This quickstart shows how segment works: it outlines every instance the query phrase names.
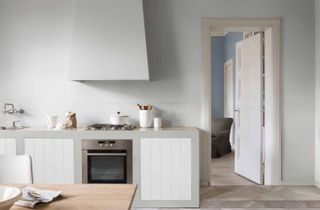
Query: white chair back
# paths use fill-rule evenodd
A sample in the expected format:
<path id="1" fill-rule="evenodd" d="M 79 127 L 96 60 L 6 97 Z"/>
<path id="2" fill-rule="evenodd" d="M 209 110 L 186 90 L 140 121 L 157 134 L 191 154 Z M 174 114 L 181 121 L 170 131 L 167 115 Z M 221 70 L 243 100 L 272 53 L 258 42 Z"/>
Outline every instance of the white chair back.
<path id="1" fill-rule="evenodd" d="M 28 155 L 21 155 L 19 156 L 0 156 L 0 184 L 32 184 L 33 182 L 32 169 L 32 164 L 31 157 Z"/>

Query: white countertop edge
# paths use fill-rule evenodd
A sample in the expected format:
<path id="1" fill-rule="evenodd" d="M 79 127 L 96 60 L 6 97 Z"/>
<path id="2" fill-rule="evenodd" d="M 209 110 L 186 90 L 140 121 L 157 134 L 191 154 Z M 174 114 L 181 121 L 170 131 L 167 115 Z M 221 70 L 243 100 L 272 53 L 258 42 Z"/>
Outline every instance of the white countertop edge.
<path id="1" fill-rule="evenodd" d="M 31 132 L 38 132 L 36 131 L 43 132 L 89 132 L 87 133 L 94 132 L 102 133 L 105 132 L 109 133 L 112 132 L 146 132 L 146 131 L 150 132 L 154 131 L 155 132 L 161 132 L 180 131 L 199 131 L 199 129 L 195 127 L 184 127 L 180 126 L 182 127 L 174 127 L 154 128 L 136 128 L 132 130 L 86 130 L 86 128 L 80 128 L 82 127 L 75 129 L 50 129 L 42 127 L 33 127 L 15 130 L 0 130 L 0 134 L 1 132 L 12 133 Z"/>

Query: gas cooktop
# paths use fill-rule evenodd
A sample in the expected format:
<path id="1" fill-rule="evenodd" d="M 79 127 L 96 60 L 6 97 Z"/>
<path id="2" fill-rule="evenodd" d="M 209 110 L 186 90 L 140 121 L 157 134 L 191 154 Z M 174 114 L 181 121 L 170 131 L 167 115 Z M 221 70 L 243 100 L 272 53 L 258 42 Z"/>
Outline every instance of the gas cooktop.
<path id="1" fill-rule="evenodd" d="M 126 124 L 124 125 L 120 125 L 104 124 L 95 124 L 87 126 L 86 130 L 132 130 L 137 126 L 131 125 Z"/>

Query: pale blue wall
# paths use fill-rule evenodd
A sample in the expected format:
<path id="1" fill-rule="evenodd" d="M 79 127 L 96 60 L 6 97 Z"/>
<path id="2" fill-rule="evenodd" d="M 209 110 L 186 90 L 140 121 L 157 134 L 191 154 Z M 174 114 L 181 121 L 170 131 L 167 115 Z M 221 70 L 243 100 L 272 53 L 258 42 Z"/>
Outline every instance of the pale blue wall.
<path id="1" fill-rule="evenodd" d="M 212 37 L 211 41 L 212 59 L 212 117 L 224 117 L 224 63 L 228 61 L 229 59 L 233 59 L 234 64 L 235 63 L 236 55 L 236 43 L 243 39 L 243 32 L 231 32 L 222 37 Z M 233 71 L 235 75 L 235 65 L 233 65 Z"/>
<path id="2" fill-rule="evenodd" d="M 236 55 L 236 43 L 242 40 L 243 38 L 243 33 L 241 32 L 230 32 L 232 33 L 228 33 L 225 37 L 225 61 L 226 61 L 232 58 L 233 59 L 235 59 Z"/>
<path id="3" fill-rule="evenodd" d="M 212 72 L 211 76 L 212 78 L 212 95 L 213 97 L 211 98 L 212 102 L 212 117 L 223 117 L 224 113 L 224 104 L 223 100 L 224 96 L 224 73 L 223 68 L 224 70 L 225 48 L 225 37 L 212 37 L 211 42 L 211 46 L 212 54 L 211 52 L 212 66 Z"/>

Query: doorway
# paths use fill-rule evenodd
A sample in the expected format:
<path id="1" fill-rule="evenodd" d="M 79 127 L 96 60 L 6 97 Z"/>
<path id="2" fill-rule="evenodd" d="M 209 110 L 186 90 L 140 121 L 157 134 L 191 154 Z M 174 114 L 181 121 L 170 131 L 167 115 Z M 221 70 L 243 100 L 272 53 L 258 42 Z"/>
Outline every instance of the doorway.
<path id="1" fill-rule="evenodd" d="M 263 73 L 265 81 L 261 87 L 265 87 L 265 95 L 260 95 L 263 100 L 263 112 L 261 112 L 261 119 L 257 118 L 254 111 L 241 107 L 242 112 L 241 116 L 245 116 L 258 119 L 261 124 L 265 121 L 265 126 L 263 130 L 256 131 L 254 135 L 250 134 L 244 135 L 247 137 L 253 136 L 253 139 L 261 135 L 261 142 L 259 139 L 259 145 L 255 145 L 255 153 L 251 148 L 249 156 L 243 155 L 240 164 L 248 163 L 248 166 L 235 168 L 238 173 L 260 184 L 273 185 L 277 185 L 281 184 L 281 164 L 280 117 L 280 52 L 281 45 L 280 42 L 280 29 L 281 23 L 280 19 L 275 18 L 267 19 L 239 19 L 203 18 L 202 22 L 203 26 L 203 64 L 202 97 L 202 141 L 203 139 L 202 150 L 203 159 L 202 166 L 203 168 L 202 185 L 205 185 L 206 179 L 211 181 L 212 132 L 213 128 L 211 111 L 211 100 L 207 100 L 212 97 L 211 90 L 212 81 L 211 74 L 211 57 L 212 55 L 210 42 L 212 33 L 245 32 L 264 32 L 265 38 L 259 38 L 270 45 L 266 44 L 264 59 L 265 72 Z M 250 120 L 239 120 L 238 114 L 232 118 L 237 121 L 236 125 L 240 124 L 250 126 Z M 239 134 L 235 134 L 229 140 L 233 139 L 235 147 L 239 147 L 239 141 L 234 139 L 238 138 Z M 254 163 L 254 174 L 247 170 L 243 171 L 243 168 L 252 168 Z M 235 85 L 239 87 L 246 89 L 250 88 L 250 85 Z M 252 76 L 251 80 L 242 84 L 253 84 L 255 80 Z M 252 158 L 257 156 L 259 160 L 254 162 L 247 160 Z M 246 103 L 247 98 L 237 98 Z M 227 105 L 228 101 L 223 100 L 223 106 Z M 213 111 L 216 103 L 212 102 Z M 251 91 L 250 95 L 258 92 Z M 243 131 L 246 126 L 241 126 Z M 241 76 L 250 76 L 244 74 Z"/>
<path id="2" fill-rule="evenodd" d="M 247 42 L 246 37 L 246 33 L 240 32 L 229 32 L 219 33 L 213 32 L 211 37 L 212 65 L 212 130 L 211 173 L 211 185 L 253 185 L 256 183 L 262 184 L 259 180 L 255 180 L 255 178 L 246 173 L 249 167 L 245 167 L 243 171 L 239 170 L 242 166 L 253 165 L 247 160 L 242 158 L 246 155 L 241 152 L 251 145 L 239 145 L 240 138 L 236 138 L 235 133 L 239 133 L 240 128 L 235 117 L 240 118 L 240 113 L 235 112 L 236 108 L 240 106 L 234 102 L 241 97 L 235 97 L 238 95 L 240 86 L 236 84 L 239 79 L 239 74 L 236 74 L 240 68 L 240 63 L 252 62 L 255 55 L 248 55 L 249 52 L 237 53 Z M 259 89 L 259 87 L 254 87 L 259 83 L 255 83 L 251 89 Z M 261 51 L 261 46 L 253 46 L 260 49 L 254 51 Z M 259 54 L 261 60 L 263 59 L 261 53 L 253 52 Z M 253 174 L 258 177 L 260 172 Z M 244 90 L 243 96 L 249 90 Z M 251 154 L 249 149 L 246 153 Z M 256 147 L 261 145 L 252 145 Z M 253 163 L 258 162 L 253 160 Z"/>

